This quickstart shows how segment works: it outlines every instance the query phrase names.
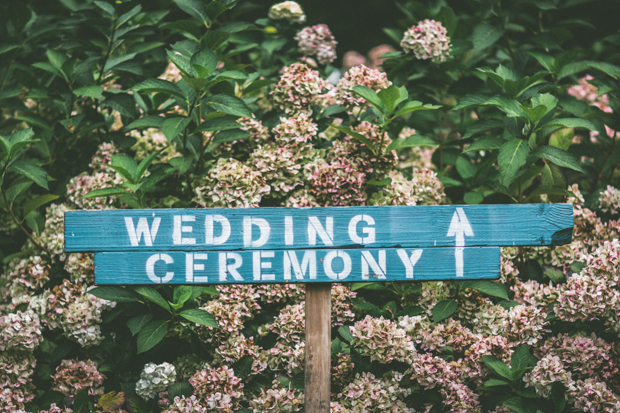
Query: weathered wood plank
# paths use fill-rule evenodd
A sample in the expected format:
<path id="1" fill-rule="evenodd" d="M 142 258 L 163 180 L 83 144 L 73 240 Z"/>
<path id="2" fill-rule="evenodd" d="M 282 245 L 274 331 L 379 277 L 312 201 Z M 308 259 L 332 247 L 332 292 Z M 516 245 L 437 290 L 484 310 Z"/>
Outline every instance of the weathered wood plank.
<path id="1" fill-rule="evenodd" d="M 204 284 L 275 283 L 314 283 L 388 281 L 418 281 L 458 279 L 495 279 L 499 277 L 500 267 L 500 247 L 467 247 L 463 248 L 437 248 L 417 249 L 403 248 L 381 249 L 303 250 L 217 251 L 187 252 L 172 251 L 160 252 L 104 252 L 95 254 L 95 282 L 100 285 L 107 284 L 125 285 L 140 284 Z"/>
<path id="2" fill-rule="evenodd" d="M 558 245 L 570 242 L 573 228 L 572 206 L 568 204 L 529 204 L 521 205 L 417 206 L 367 207 L 219 209 L 172 209 L 93 211 L 70 211 L 65 214 L 65 248 L 67 252 L 204 250 L 279 249 L 424 247 L 459 247 L 459 239 L 467 246 Z M 461 237 L 451 231 L 451 226 L 462 226 Z"/>
<path id="3" fill-rule="evenodd" d="M 306 285 L 306 311 L 305 328 L 306 332 L 305 341 L 305 382 L 304 391 L 305 395 L 304 408 L 305 413 L 330 413 L 331 361 L 331 284 L 317 283 Z"/>

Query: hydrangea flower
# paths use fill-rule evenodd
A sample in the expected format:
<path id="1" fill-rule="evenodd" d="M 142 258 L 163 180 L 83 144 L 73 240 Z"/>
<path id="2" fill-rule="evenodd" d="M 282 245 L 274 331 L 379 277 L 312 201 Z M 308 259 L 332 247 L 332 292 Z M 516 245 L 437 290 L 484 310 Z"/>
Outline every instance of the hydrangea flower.
<path id="1" fill-rule="evenodd" d="M 156 398 L 159 393 L 164 391 L 176 381 L 176 370 L 173 364 L 165 362 L 157 366 L 155 363 L 147 363 L 144 367 L 139 380 L 136 384 L 136 393 L 144 399 L 147 400 Z"/>
<path id="2" fill-rule="evenodd" d="M 600 195 L 599 201 L 600 207 L 603 212 L 608 212 L 615 215 L 620 211 L 620 190 L 608 185 L 606 190 Z"/>
<path id="3" fill-rule="evenodd" d="M 285 388 L 275 379 L 271 387 L 263 387 L 258 395 L 248 402 L 254 413 L 277 412 L 292 412 L 303 411 L 304 395 L 291 388 L 289 383 L 288 388 Z"/>
<path id="4" fill-rule="evenodd" d="M 535 387 L 536 393 L 544 397 L 548 397 L 551 391 L 552 384 L 559 380 L 566 388 L 569 393 L 575 390 L 574 381 L 570 372 L 566 370 L 559 357 L 554 355 L 548 354 L 538 361 L 534 368 L 523 376 L 523 380 L 528 387 Z"/>
<path id="5" fill-rule="evenodd" d="M 389 87 L 392 83 L 387 78 L 386 74 L 378 70 L 369 68 L 363 65 L 358 65 L 348 70 L 339 81 L 337 88 L 336 95 L 340 104 L 347 105 L 365 107 L 369 105 L 364 99 L 352 93 L 351 89 L 357 85 L 361 85 L 378 92 Z"/>
<path id="6" fill-rule="evenodd" d="M 244 395 L 244 385 L 240 378 L 237 377 L 232 369 L 224 365 L 222 367 L 199 371 L 189 380 L 190 384 L 195 388 L 195 393 L 209 408 L 216 409 L 231 409 L 236 410 L 240 407 L 239 404 Z"/>
<path id="7" fill-rule="evenodd" d="M 41 332 L 41 327 L 38 315 L 31 311 L 22 312 L 18 311 L 15 313 L 10 313 L 0 317 L 0 351 L 5 351 L 14 349 L 31 350 L 38 346 L 43 339 Z"/>
<path id="8" fill-rule="evenodd" d="M 427 19 L 412 27 L 406 31 L 400 45 L 408 53 L 413 52 L 417 59 L 425 60 L 430 58 L 433 62 L 445 62 L 450 52 L 451 48 L 450 39 L 447 35 L 447 30 L 442 26 L 441 22 Z"/>
<path id="9" fill-rule="evenodd" d="M 337 43 L 331 33 L 327 25 L 323 24 L 318 24 L 318 25 L 302 28 L 296 35 L 294 39 L 298 42 L 298 47 L 305 56 L 315 56 L 319 64 L 325 65 L 333 62 L 336 58 L 336 47 Z"/>
<path id="10" fill-rule="evenodd" d="M 51 290 L 47 290 L 40 296 L 33 298 L 30 303 L 30 308 L 38 313 L 42 318 L 43 323 L 52 329 L 61 328 L 66 337 L 86 347 L 98 345 L 103 339 L 99 325 L 102 313 L 105 309 L 114 307 L 116 303 L 101 299 L 88 293 L 89 286 L 78 283 L 73 283 L 65 279 L 62 284 L 56 286 Z"/>
<path id="11" fill-rule="evenodd" d="M 416 350 L 410 336 L 394 322 L 381 317 L 377 318 L 368 315 L 362 320 L 357 322 L 350 329 L 351 334 L 355 339 L 355 346 L 360 348 L 362 353 L 369 356 L 371 361 L 375 360 L 381 363 L 388 363 L 394 360 L 402 362 L 410 362 L 416 354 Z"/>
<path id="12" fill-rule="evenodd" d="M 361 374 L 356 374 L 355 379 L 344 388 L 338 395 L 338 400 L 337 404 L 332 411 L 340 412 L 371 413 L 389 412 L 394 413 L 414 413 L 415 410 L 407 407 L 403 400 L 411 393 L 411 389 L 406 389 L 398 386 L 403 377 L 403 373 L 393 372 L 388 373 L 388 377 L 383 378 L 378 378 L 373 374 L 369 372 L 365 372 Z"/>
<path id="13" fill-rule="evenodd" d="M 90 360 L 79 361 L 77 358 L 73 360 L 62 360 L 60 364 L 56 369 L 56 374 L 52 376 L 54 382 L 52 389 L 60 392 L 66 395 L 75 395 L 79 390 L 87 388 L 90 395 L 99 395 L 103 394 L 103 389 L 102 385 L 105 378 L 97 369 L 97 365 L 94 361 Z"/>
<path id="14" fill-rule="evenodd" d="M 268 13 L 269 18 L 277 20 L 280 19 L 284 19 L 296 23 L 302 23 L 306 21 L 306 16 L 303 11 L 301 7 L 297 2 L 293 1 L 287 1 L 278 3 L 271 6 Z"/>
<path id="15" fill-rule="evenodd" d="M 295 63 L 285 67 L 279 81 L 275 86 L 271 93 L 276 106 L 287 114 L 302 112 L 307 114 L 311 112 L 310 105 L 317 99 L 324 89 L 328 88 L 328 83 L 320 77 L 319 73 L 302 63 Z"/>
<path id="16" fill-rule="evenodd" d="M 193 395 L 187 398 L 184 396 L 176 396 L 171 406 L 162 413 L 207 413 L 208 408 L 202 405 L 196 397 L 197 396 Z"/>
<path id="17" fill-rule="evenodd" d="M 271 189 L 265 182 L 260 172 L 235 159 L 228 159 L 220 158 L 214 166 L 210 169 L 208 177 L 195 187 L 195 202 L 205 207 L 217 207 L 242 208 L 257 207 L 262 198 L 263 194 L 268 194 Z"/>

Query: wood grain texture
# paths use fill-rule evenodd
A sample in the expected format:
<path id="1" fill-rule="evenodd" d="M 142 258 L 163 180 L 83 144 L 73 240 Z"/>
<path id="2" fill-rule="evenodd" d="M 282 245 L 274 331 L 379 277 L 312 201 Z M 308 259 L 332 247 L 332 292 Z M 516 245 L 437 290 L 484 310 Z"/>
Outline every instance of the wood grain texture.
<path id="1" fill-rule="evenodd" d="M 305 358 L 305 363 L 304 412 L 309 413 L 330 413 L 331 357 L 331 284 L 318 283 L 306 285 Z"/>
<path id="2" fill-rule="evenodd" d="M 301 283 L 361 282 L 376 281 L 417 281 L 469 279 L 498 279 L 500 272 L 500 247 L 467 247 L 466 248 L 388 249 L 295 250 L 249 251 L 213 251 L 191 252 L 168 251 L 164 252 L 111 252 L 95 253 L 95 282 L 100 285 L 179 284 Z M 460 255 L 463 265 L 462 269 L 463 277 L 457 277 L 457 265 Z"/>
<path id="3" fill-rule="evenodd" d="M 266 250 L 330 248 L 451 247 L 457 246 L 457 237 L 448 235 L 451 223 L 458 209 L 462 210 L 471 226 L 473 235 L 464 237 L 464 246 L 562 245 L 571 242 L 573 223 L 572 204 L 527 204 L 523 205 L 479 205 L 359 207 L 219 209 L 175 209 L 88 211 L 70 211 L 65 214 L 65 251 L 70 252 L 130 251 L 180 251 L 262 249 Z M 270 230 L 260 231 L 260 223 L 266 223 Z"/>

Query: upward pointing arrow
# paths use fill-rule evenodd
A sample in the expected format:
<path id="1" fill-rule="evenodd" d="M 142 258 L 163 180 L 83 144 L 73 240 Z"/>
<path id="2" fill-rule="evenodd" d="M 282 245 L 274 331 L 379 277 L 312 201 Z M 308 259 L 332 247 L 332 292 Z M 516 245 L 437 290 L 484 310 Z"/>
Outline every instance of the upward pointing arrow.
<path id="1" fill-rule="evenodd" d="M 456 273 L 456 277 L 463 277 L 463 270 L 464 266 L 463 257 L 463 251 L 465 244 L 465 236 L 472 236 L 474 235 L 473 231 L 464 211 L 461 207 L 457 207 L 451 221 L 447 235 L 449 237 L 455 236 L 455 244 L 456 246 L 455 251 Z"/>

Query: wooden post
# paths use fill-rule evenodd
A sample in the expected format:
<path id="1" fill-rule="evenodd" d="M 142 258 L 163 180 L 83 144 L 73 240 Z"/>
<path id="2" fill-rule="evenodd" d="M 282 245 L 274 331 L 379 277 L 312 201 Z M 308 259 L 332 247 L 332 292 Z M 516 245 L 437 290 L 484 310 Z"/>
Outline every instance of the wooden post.
<path id="1" fill-rule="evenodd" d="M 331 358 L 331 284 L 327 283 L 306 283 L 305 336 L 305 413 L 330 413 Z"/>

